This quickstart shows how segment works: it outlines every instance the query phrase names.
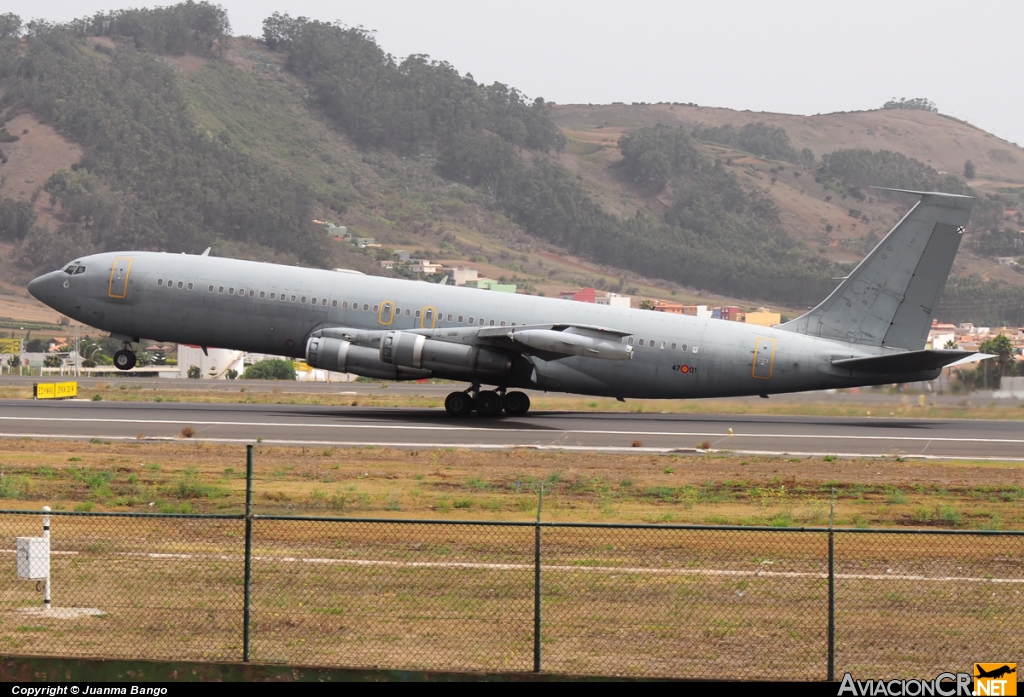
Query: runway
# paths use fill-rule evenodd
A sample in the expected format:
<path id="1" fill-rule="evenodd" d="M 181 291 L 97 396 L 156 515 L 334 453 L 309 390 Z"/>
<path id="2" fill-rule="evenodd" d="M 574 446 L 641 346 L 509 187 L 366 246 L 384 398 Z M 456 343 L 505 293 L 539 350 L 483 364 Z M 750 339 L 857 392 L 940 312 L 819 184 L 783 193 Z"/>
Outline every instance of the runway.
<path id="1" fill-rule="evenodd" d="M 678 452 L 728 451 L 755 454 L 870 456 L 976 459 L 1024 462 L 1024 422 L 1005 421 L 719 415 L 532 412 L 526 417 L 489 420 L 472 417 L 454 420 L 439 409 L 410 409 L 276 405 L 125 402 L 41 402 L 22 400 L 0 400 L 0 438 L 30 437 L 64 439 L 147 440 L 180 439 L 183 429 L 193 429 L 192 441 L 303 446 L 509 449 L 519 447 L 577 451 L 673 453 Z"/>

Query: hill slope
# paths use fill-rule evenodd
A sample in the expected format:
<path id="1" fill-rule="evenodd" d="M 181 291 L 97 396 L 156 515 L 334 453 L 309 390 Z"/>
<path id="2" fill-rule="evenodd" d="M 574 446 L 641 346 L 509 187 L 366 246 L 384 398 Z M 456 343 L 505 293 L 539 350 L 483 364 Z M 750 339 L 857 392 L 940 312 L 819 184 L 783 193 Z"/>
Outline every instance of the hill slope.
<path id="1" fill-rule="evenodd" d="M 273 16 L 265 43 L 217 34 L 185 46 L 160 44 L 153 32 L 126 37 L 118 12 L 107 20 L 37 31 L 24 42 L 0 38 L 0 114 L 8 135 L 0 146 L 0 240 L 8 274 L 19 282 L 82 251 L 122 246 L 197 251 L 211 243 L 219 254 L 382 272 L 374 255 L 334 241 L 311 223 L 313 217 L 340 222 L 358 234 L 434 259 L 470 263 L 491 277 L 505 276 L 538 293 L 584 284 L 693 300 L 734 298 L 798 309 L 821 298 L 849 265 L 856 262 L 908 207 L 908 199 L 864 188 L 873 183 L 974 192 L 980 198 L 945 301 L 946 318 L 1024 322 L 1024 275 L 994 258 L 1023 256 L 1024 150 L 961 122 L 928 111 L 888 110 L 804 117 L 674 105 L 559 106 L 529 101 L 507 85 L 480 86 L 447 66 L 414 57 L 398 63 L 364 32 Z M 149 12 L 141 21 L 173 22 L 182 8 L 210 7 L 196 3 Z M 969 159 L 977 174 L 968 182 L 960 177 Z"/>

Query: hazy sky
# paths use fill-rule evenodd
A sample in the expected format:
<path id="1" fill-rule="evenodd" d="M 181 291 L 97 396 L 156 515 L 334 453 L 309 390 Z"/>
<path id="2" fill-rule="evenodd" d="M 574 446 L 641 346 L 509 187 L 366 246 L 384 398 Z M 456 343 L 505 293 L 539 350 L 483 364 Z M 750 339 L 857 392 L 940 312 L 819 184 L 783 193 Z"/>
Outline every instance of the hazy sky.
<path id="1" fill-rule="evenodd" d="M 228 0 L 221 3 L 228 11 L 234 34 L 260 35 L 262 19 L 276 11 L 375 30 L 379 45 L 397 57 L 420 52 L 448 62 L 482 82 L 502 81 L 530 95 L 562 103 L 589 103 L 674 101 L 751 110 L 808 114 L 876 108 L 892 97 L 927 97 L 943 112 L 966 120 L 1005 139 L 1024 145 L 1024 99 L 1021 39 L 1024 29 L 1024 3 L 1018 0 L 932 1 L 860 0 L 856 2 L 776 0 L 772 2 L 661 0 L 576 0 L 360 0 Z M 169 4 L 107 0 L 41 0 L 16 11 L 26 20 L 33 18 L 62 21 L 103 10 Z"/>

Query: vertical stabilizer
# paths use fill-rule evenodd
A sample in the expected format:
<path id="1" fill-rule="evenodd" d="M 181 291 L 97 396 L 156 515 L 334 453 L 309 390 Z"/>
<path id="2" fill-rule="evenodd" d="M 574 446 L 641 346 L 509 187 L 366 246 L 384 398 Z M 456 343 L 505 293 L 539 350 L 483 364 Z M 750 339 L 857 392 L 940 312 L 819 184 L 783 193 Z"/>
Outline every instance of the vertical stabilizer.
<path id="1" fill-rule="evenodd" d="M 939 300 L 962 237 L 964 227 L 974 203 L 974 197 L 942 193 L 906 191 L 922 198 L 824 301 L 809 312 L 779 327 L 784 330 L 857 344 L 919 350 L 925 346 L 933 312 Z"/>

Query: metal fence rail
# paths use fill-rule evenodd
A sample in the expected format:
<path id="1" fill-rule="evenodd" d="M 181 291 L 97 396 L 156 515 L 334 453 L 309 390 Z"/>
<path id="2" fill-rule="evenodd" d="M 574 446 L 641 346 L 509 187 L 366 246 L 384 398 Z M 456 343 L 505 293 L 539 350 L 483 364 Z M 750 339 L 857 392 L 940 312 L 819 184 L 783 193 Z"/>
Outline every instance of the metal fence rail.
<path id="1" fill-rule="evenodd" d="M 860 678 L 920 677 L 1021 654 L 1024 643 L 1024 532 L 741 527 L 731 526 L 462 522 L 251 515 L 196 515 L 53 512 L 50 550 L 53 608 L 44 611 L 39 584 L 17 577 L 15 539 L 41 535 L 41 512 L 0 510 L 0 653 L 115 658 L 257 661 L 412 669 L 563 672 L 583 674 L 817 680 L 851 671 Z"/>

